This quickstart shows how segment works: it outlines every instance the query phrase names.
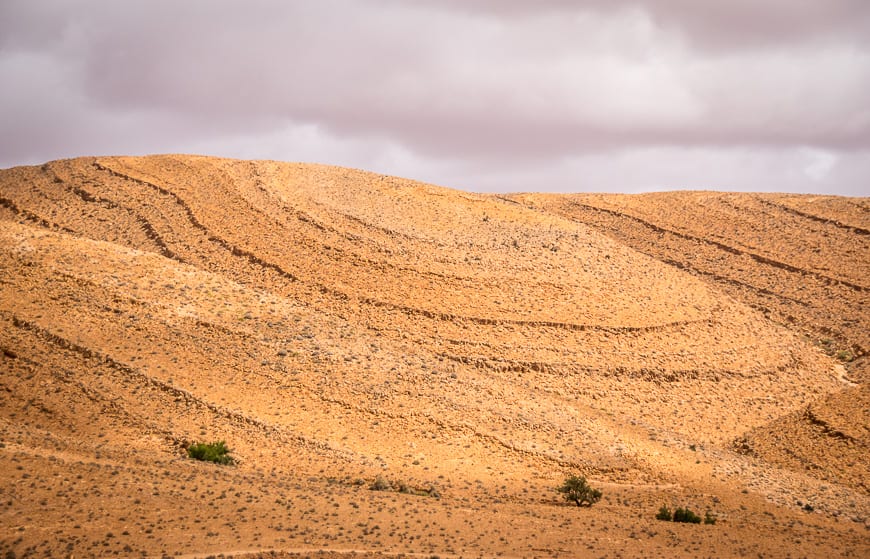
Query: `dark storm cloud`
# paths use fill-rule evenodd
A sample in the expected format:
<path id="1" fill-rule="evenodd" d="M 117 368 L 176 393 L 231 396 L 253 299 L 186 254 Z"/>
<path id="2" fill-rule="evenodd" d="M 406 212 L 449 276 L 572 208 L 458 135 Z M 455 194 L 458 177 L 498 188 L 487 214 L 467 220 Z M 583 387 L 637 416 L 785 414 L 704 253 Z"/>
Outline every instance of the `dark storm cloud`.
<path id="1" fill-rule="evenodd" d="M 398 0 L 247 1 L 41 2 L 9 0 L 0 5 L 0 69 L 7 85 L 0 93 L 0 165 L 38 162 L 55 157 L 93 153 L 206 152 L 227 156 L 314 160 L 363 167 L 473 189 L 612 189 L 698 187 L 800 190 L 834 188 L 855 193 L 870 154 L 870 46 L 870 3 L 847 0 L 792 0 L 705 2 L 686 0 L 570 2 L 566 1 Z M 619 181 L 619 171 L 606 168 L 632 165 Z"/>

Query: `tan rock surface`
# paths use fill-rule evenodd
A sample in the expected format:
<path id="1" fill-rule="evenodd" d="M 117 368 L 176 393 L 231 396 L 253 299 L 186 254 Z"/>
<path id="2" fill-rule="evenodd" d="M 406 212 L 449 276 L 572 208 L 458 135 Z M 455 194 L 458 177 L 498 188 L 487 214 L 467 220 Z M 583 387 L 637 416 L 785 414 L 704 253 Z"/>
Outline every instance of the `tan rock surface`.
<path id="1" fill-rule="evenodd" d="M 381 175 L 324 166 L 186 156 L 84 158 L 0 171 L 0 547 L 19 556 L 152 556 L 258 552 L 391 555 L 405 553 L 447 556 L 868 556 L 867 345 L 868 200 L 703 193 L 636 196 L 476 195 Z M 583 473 L 605 494 L 591 510 L 564 506 L 553 489 L 569 473 Z M 226 440 L 239 463 L 227 468 L 191 461 L 183 449 L 192 441 Z M 716 526 L 683 526 L 653 519 L 661 504 L 717 514 Z M 418 490 L 437 488 L 441 498 L 367 489 L 378 475 Z"/>

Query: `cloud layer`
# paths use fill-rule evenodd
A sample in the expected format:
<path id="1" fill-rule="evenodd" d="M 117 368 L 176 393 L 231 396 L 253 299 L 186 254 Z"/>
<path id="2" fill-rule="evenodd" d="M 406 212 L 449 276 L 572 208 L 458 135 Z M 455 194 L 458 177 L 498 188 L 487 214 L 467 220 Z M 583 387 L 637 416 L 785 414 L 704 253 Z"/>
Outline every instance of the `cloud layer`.
<path id="1" fill-rule="evenodd" d="M 365 168 L 473 190 L 631 191 L 688 188 L 796 191 L 870 195 L 870 3 L 855 0 L 788 0 L 712 2 L 677 0 L 575 2 L 564 0 L 475 0 L 167 1 L 131 2 L 6 0 L 0 7 L 0 70 L 5 85 L 0 91 L 0 166 L 42 162 L 53 158 L 92 154 L 192 152 L 247 158 L 317 161 Z"/>

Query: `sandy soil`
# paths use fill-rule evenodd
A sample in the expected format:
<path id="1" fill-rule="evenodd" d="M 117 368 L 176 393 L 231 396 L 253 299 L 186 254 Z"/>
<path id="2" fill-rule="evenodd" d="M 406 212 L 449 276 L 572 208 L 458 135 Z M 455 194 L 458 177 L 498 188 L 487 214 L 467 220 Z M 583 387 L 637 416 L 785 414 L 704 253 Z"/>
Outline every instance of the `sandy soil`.
<path id="1" fill-rule="evenodd" d="M 320 557 L 456 556 L 559 557 L 849 557 L 870 556 L 870 402 L 867 357 L 870 199 L 706 193 L 484 196 L 353 170 L 314 165 L 177 156 L 75 159 L 0 171 L 0 549 L 17 557 L 185 556 Z M 553 489 L 574 473 L 585 475 L 605 496 L 591 509 L 567 505 Z M 184 451 L 191 442 L 226 440 L 237 463 L 227 467 L 190 460 Z M 662 504 L 716 515 L 716 525 L 683 525 L 654 520 Z M 393 491 L 370 490 L 378 476 L 390 481 Z"/>

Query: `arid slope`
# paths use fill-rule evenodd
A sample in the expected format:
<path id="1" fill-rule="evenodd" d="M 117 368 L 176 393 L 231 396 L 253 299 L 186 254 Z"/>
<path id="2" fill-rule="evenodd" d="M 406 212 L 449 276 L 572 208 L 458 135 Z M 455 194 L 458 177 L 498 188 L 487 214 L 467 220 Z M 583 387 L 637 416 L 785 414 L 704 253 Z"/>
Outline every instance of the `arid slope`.
<path id="1" fill-rule="evenodd" d="M 532 556 L 565 554 L 700 555 L 830 556 L 868 553 L 867 428 L 862 360 L 866 341 L 866 200 L 824 199 L 818 209 L 803 198 L 732 195 L 731 214 L 693 220 L 690 233 L 640 197 L 597 197 L 594 203 L 565 196 L 481 196 L 354 170 L 313 165 L 176 156 L 77 159 L 0 171 L 0 513 L 0 546 L 21 555 L 194 554 L 267 549 Z M 813 214 L 804 243 L 851 251 L 852 260 L 824 259 L 798 250 L 789 234 L 761 232 L 731 247 L 726 224 L 778 228 L 753 206 L 767 199 L 792 220 Z M 605 491 L 604 500 L 588 511 L 562 505 L 553 489 L 569 473 L 582 473 Z M 653 520 L 660 504 L 709 510 L 721 519 L 715 526 L 677 527 Z M 183 449 L 192 441 L 227 440 L 238 464 L 223 468 L 190 460 Z M 657 204 L 706 216 L 707 199 L 688 192 Z M 824 330 L 830 352 L 849 349 L 858 358 L 848 370 L 814 343 Z M 843 464 L 798 468 L 795 461 L 823 462 L 830 441 L 842 448 Z M 655 236 L 587 215 L 637 222 L 671 244 L 657 253 Z M 732 277 L 733 257 L 768 283 L 753 291 L 748 276 Z M 774 302 L 826 297 L 823 302 L 763 304 L 745 293 L 767 293 Z M 798 283 L 777 279 L 798 272 L 815 291 L 802 299 Z M 367 489 L 379 475 L 407 493 Z M 684 242 L 728 254 L 717 270 L 715 251 L 690 252 Z M 850 426 L 841 414 L 858 414 Z"/>
<path id="2" fill-rule="evenodd" d="M 870 273 L 870 199 L 825 196 L 675 192 L 632 196 L 604 195 L 555 196 L 532 194 L 513 197 L 531 208 L 542 209 L 587 225 L 635 249 L 703 279 L 729 295 L 764 313 L 769 319 L 789 327 L 842 363 L 850 389 L 818 399 L 807 407 L 750 432 L 736 443 L 739 449 L 797 471 L 808 470 L 821 477 L 846 483 L 870 494 L 870 462 L 866 457 L 870 448 L 870 361 L 866 356 L 870 341 L 870 309 L 867 305 Z"/>

